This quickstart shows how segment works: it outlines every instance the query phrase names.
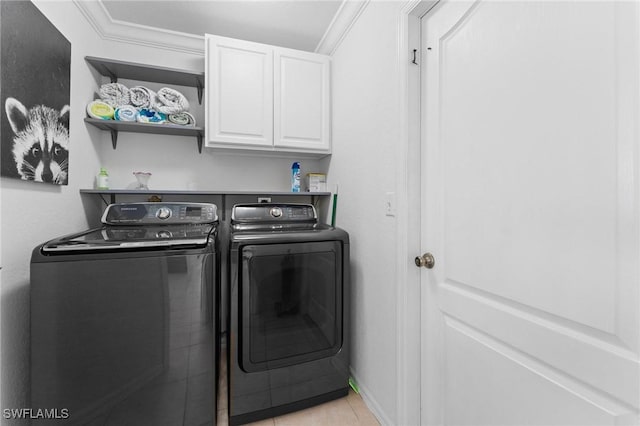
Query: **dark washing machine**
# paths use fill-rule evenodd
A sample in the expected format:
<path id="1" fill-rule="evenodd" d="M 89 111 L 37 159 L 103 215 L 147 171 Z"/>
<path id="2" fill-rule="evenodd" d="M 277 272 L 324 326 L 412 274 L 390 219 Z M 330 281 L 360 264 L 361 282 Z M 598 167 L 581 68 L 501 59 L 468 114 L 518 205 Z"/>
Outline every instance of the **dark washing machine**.
<path id="1" fill-rule="evenodd" d="M 109 425 L 212 425 L 216 420 L 217 355 L 219 347 L 217 312 L 219 285 L 219 254 L 216 249 L 218 211 L 215 205 L 203 203 L 131 203 L 109 205 L 102 216 L 103 227 L 55 239 L 35 248 L 31 257 L 31 409 L 37 416 L 32 424 Z"/>
<path id="2" fill-rule="evenodd" d="M 349 239 L 346 231 L 318 223 L 315 206 L 306 204 L 241 204 L 233 207 L 230 230 L 229 265 L 229 335 L 227 347 L 229 424 L 241 424 L 294 411 L 348 395 L 349 362 Z"/>

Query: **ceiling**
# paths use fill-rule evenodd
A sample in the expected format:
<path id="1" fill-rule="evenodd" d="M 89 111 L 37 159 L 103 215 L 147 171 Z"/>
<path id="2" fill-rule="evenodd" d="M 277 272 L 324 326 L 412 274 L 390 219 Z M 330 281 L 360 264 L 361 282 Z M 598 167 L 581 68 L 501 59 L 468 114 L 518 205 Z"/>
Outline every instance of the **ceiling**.
<path id="1" fill-rule="evenodd" d="M 112 20 L 201 36 L 207 33 L 307 51 L 315 51 L 339 9 L 343 0 L 200 0 L 179 1 L 117 0 L 99 0 Z"/>

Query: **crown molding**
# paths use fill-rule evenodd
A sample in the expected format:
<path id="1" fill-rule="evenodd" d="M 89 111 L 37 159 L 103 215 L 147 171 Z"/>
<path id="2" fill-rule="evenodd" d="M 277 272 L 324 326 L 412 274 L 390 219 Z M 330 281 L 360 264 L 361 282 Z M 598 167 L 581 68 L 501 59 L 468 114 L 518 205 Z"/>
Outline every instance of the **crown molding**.
<path id="1" fill-rule="evenodd" d="M 344 0 L 340 6 L 337 12 L 316 48 L 314 52 L 330 55 L 332 55 L 339 46 L 366 7 L 370 0 Z"/>
<path id="2" fill-rule="evenodd" d="M 204 56 L 204 37 L 191 34 L 131 23 L 113 19 L 104 6 L 101 0 L 96 1 L 88 0 L 72 0 L 99 36 L 105 40 L 163 49 Z M 344 0 L 316 48 L 314 52 L 330 55 L 335 51 L 360 15 L 370 0 Z"/>
<path id="3" fill-rule="evenodd" d="M 72 0 L 100 37 L 105 40 L 163 49 L 204 56 L 204 37 L 191 34 L 173 31 L 160 28 L 135 24 L 113 19 L 106 9 L 101 1 Z"/>

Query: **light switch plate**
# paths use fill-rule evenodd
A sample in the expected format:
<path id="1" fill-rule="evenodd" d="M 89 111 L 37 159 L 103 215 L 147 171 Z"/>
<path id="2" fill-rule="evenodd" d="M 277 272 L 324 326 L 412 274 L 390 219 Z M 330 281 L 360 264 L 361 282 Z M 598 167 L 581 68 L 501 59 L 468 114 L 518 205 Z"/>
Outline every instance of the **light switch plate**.
<path id="1" fill-rule="evenodd" d="M 385 196 L 385 215 L 388 216 L 395 216 L 396 214 L 396 196 L 395 192 L 387 192 Z"/>

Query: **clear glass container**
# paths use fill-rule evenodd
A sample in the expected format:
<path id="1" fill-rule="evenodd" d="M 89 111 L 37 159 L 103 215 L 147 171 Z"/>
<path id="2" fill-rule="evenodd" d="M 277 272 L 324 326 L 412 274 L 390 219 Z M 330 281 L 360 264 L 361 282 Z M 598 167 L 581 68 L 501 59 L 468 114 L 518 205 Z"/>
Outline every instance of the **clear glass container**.
<path id="1" fill-rule="evenodd" d="M 137 182 L 137 185 L 135 189 L 142 190 L 147 190 L 149 189 L 148 185 L 148 181 L 152 174 L 148 172 L 133 172 L 133 174 L 136 178 Z"/>

